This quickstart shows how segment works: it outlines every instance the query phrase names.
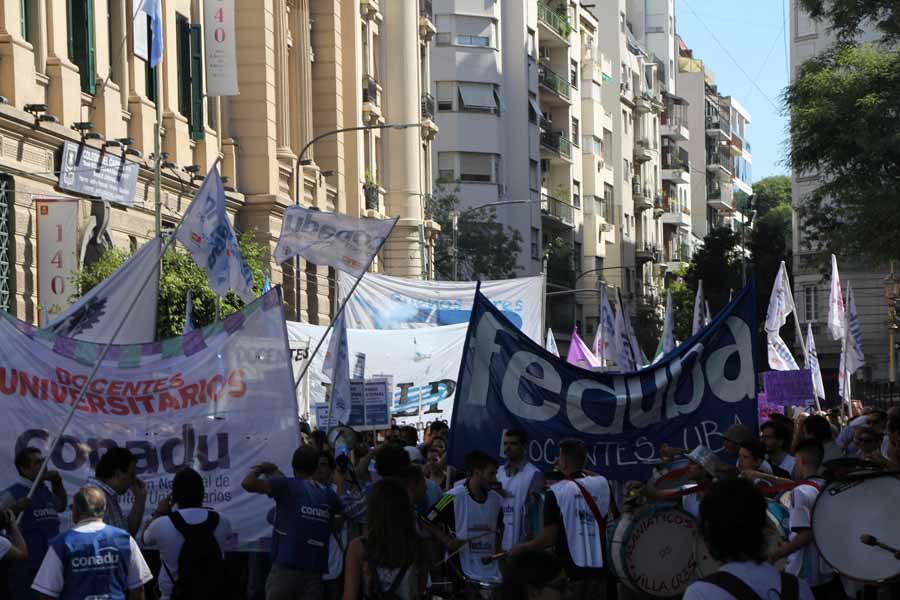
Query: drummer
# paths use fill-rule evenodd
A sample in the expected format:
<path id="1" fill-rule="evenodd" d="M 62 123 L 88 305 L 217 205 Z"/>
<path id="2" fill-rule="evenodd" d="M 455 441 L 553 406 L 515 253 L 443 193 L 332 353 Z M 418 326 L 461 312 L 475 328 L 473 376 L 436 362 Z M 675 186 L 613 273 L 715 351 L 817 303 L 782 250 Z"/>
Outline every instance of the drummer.
<path id="1" fill-rule="evenodd" d="M 556 555 L 562 560 L 571 583 L 569 598 L 577 599 L 603 600 L 607 598 L 608 568 L 604 553 L 606 521 L 611 518 L 617 518 L 618 513 L 608 480 L 602 476 L 587 476 L 584 469 L 586 463 L 587 451 L 583 441 L 576 439 L 567 439 L 560 442 L 556 466 L 564 479 L 551 486 L 544 507 L 544 529 L 535 539 L 513 546 L 509 554 L 516 555 L 527 550 L 540 550 L 552 546 Z M 590 494 L 591 501 L 585 501 L 585 494 Z"/>
<path id="2" fill-rule="evenodd" d="M 825 483 L 819 476 L 824 458 L 824 449 L 821 444 L 813 440 L 806 440 L 798 445 L 795 452 L 795 474 L 800 482 L 790 493 L 790 541 L 777 549 L 770 557 L 771 563 L 787 557 L 786 572 L 796 575 L 809 584 L 818 600 L 826 600 L 844 597 L 843 586 L 831 567 L 825 562 L 813 541 L 813 535 L 811 527 L 811 514 L 818 495 Z"/>
<path id="3" fill-rule="evenodd" d="M 716 477 L 719 461 L 713 452 L 704 446 L 699 446 L 686 456 L 689 461 L 686 477 L 690 480 L 699 484 L 696 492 L 685 495 L 682 499 L 682 509 L 698 519 L 700 515 L 700 506 L 703 498 Z"/>

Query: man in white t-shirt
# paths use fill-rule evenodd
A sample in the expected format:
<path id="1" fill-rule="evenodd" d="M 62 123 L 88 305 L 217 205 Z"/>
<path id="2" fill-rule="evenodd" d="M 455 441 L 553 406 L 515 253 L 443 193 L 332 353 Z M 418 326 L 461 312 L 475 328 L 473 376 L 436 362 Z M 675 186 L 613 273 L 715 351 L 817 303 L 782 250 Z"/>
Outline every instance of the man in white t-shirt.
<path id="1" fill-rule="evenodd" d="M 504 535 L 502 543 L 503 550 L 508 550 L 514 545 L 527 540 L 527 524 L 531 515 L 527 509 L 534 504 L 531 500 L 534 494 L 540 490 L 543 484 L 543 475 L 535 466 L 526 461 L 527 433 L 520 429 L 514 429 L 503 432 L 503 447 L 507 462 L 498 469 L 497 478 L 503 489 Z"/>
<path id="2" fill-rule="evenodd" d="M 795 475 L 800 483 L 791 492 L 791 501 L 789 521 L 791 530 L 789 542 L 780 546 L 771 556 L 770 561 L 775 562 L 787 556 L 786 572 L 796 575 L 808 583 L 815 593 L 816 598 L 839 598 L 843 593 L 842 587 L 832 568 L 825 562 L 814 543 L 811 522 L 812 510 L 819 493 L 824 486 L 824 480 L 818 477 L 824 458 L 824 450 L 821 444 L 812 440 L 806 440 L 798 445 L 795 451 Z"/>
<path id="3" fill-rule="evenodd" d="M 165 498 L 159 504 L 153 520 L 145 530 L 142 537 L 144 544 L 157 547 L 160 552 L 162 567 L 159 577 L 159 585 L 163 600 L 169 599 L 179 578 L 179 557 L 186 538 L 176 527 L 175 521 L 186 523 L 190 527 L 208 524 L 220 549 L 224 548 L 232 532 L 229 520 L 216 511 L 202 507 L 205 491 L 202 477 L 193 469 L 187 468 L 177 472 L 173 480 L 171 499 Z M 209 582 L 211 592 L 215 582 Z M 172 503 L 178 508 L 172 510 Z"/>
<path id="4" fill-rule="evenodd" d="M 762 551 L 765 546 L 766 499 L 749 481 L 738 479 L 716 482 L 703 498 L 700 509 L 700 524 L 701 532 L 712 556 L 723 564 L 717 572 L 690 585 L 683 596 L 683 600 L 732 600 L 757 597 L 761 600 L 776 598 L 783 600 L 815 600 L 810 587 L 793 575 L 780 573 L 766 561 Z"/>

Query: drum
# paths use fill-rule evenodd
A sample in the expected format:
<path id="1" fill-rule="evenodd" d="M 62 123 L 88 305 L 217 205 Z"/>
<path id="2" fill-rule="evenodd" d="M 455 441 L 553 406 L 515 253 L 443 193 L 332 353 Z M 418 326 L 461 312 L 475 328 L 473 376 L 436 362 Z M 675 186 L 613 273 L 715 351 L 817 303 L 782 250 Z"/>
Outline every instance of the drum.
<path id="1" fill-rule="evenodd" d="M 610 526 L 607 533 L 607 554 L 613 571 L 625 585 L 636 592 L 660 598 L 678 597 L 695 578 L 695 548 L 699 534 L 696 520 L 686 512 L 668 505 L 657 504 L 644 506 L 624 515 Z"/>
<path id="2" fill-rule="evenodd" d="M 502 582 L 486 582 L 473 580 L 467 578 L 465 581 L 465 592 L 464 597 L 468 600 L 500 600 Z"/>
<path id="3" fill-rule="evenodd" d="M 894 549 L 900 548 L 900 520 L 896 515 L 896 507 L 900 505 L 900 478 L 894 473 L 883 473 L 865 477 L 859 477 L 831 482 L 820 493 L 813 508 L 812 527 L 815 542 L 824 560 L 841 574 L 849 578 L 869 583 L 878 584 L 900 575 L 900 561 L 891 550 L 882 547 L 863 544 L 860 536 L 872 536 L 880 543 Z"/>

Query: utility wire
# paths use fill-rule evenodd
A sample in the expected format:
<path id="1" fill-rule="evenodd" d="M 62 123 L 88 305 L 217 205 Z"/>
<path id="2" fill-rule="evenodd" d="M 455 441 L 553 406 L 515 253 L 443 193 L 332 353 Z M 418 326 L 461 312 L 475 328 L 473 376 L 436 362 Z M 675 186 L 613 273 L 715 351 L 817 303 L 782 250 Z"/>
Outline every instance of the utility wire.
<path id="1" fill-rule="evenodd" d="M 786 75 L 787 81 L 790 81 L 790 66 L 788 45 L 789 41 L 787 12 L 789 0 L 782 0 L 782 30 L 784 38 L 784 51 Z"/>
<path id="2" fill-rule="evenodd" d="M 753 78 L 748 74 L 723 43 L 719 39 L 714 32 L 686 0 L 682 0 L 688 9 L 697 19 L 710 36 L 734 64 L 738 69 L 759 92 L 773 107 L 777 111 L 781 110 L 779 106 L 764 92 Z"/>

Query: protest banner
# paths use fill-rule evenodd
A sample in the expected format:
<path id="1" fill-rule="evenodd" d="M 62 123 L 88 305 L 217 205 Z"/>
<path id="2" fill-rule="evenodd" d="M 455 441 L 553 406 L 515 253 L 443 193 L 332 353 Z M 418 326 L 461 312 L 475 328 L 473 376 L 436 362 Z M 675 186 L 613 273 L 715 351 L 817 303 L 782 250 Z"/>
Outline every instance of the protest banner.
<path id="1" fill-rule="evenodd" d="M 457 378 L 467 328 L 466 324 L 431 328 L 395 330 L 369 330 L 347 329 L 349 352 L 366 354 L 366 378 L 391 377 L 390 409 L 392 416 L 400 424 L 411 424 L 423 428 L 433 420 L 450 421 Z M 315 356 L 297 393 L 298 410 L 301 416 L 326 403 L 326 394 L 330 381 L 323 371 L 323 356 Z M 289 344 L 294 357 L 295 374 L 301 372 L 310 354 L 309 350 L 325 335 L 326 327 L 288 321 L 287 325 Z"/>
<path id="2" fill-rule="evenodd" d="M 815 404 L 815 395 L 811 371 L 807 369 L 785 371 L 770 371 L 763 373 L 764 386 L 769 403 L 778 406 L 810 406 Z"/>
<path id="3" fill-rule="evenodd" d="M 468 322 L 476 286 L 475 282 L 458 282 L 414 280 L 378 274 L 367 273 L 359 283 L 345 310 L 348 327 L 354 329 L 397 329 L 441 326 Z M 542 332 L 542 311 L 543 277 L 536 276 L 504 280 L 482 282 L 481 290 L 506 317 L 535 341 L 541 341 Z M 346 299 L 355 282 L 354 277 L 338 272 L 338 300 Z"/>
<path id="4" fill-rule="evenodd" d="M 588 468 L 616 480 L 646 480 L 658 458 L 661 443 L 691 449 L 701 444 L 721 452 L 722 433 L 736 421 L 757 429 L 755 375 L 756 283 L 741 291 L 713 322 L 656 364 L 632 373 L 595 373 L 572 366 L 549 353 L 514 327 L 483 295 L 477 293 L 462 358 L 449 441 L 449 464 L 462 467 L 466 453 L 478 449 L 499 457 L 504 430 L 521 428 L 529 435 L 527 458 L 541 469 L 549 469 L 556 457 L 558 441 L 570 437 L 582 439 L 588 447 Z"/>
<path id="5" fill-rule="evenodd" d="M 315 423 L 319 429 L 326 430 L 341 424 L 346 425 L 358 431 L 379 430 L 389 428 L 391 423 L 390 406 L 390 399 L 393 389 L 392 378 L 386 377 L 377 379 L 357 380 L 351 380 L 350 387 L 351 410 L 349 420 L 345 423 L 340 422 L 333 413 L 329 422 L 329 403 L 314 405 Z"/>
<path id="6" fill-rule="evenodd" d="M 277 463 L 284 472 L 290 472 L 290 458 L 300 439 L 295 406 L 291 398 L 292 385 L 280 292 L 278 287 L 226 319 L 177 338 L 147 344 L 111 346 L 59 443 L 51 454 L 49 468 L 60 472 L 70 494 L 85 483 L 105 449 L 115 446 L 126 447 L 137 456 L 137 473 L 148 487 L 148 508 L 170 493 L 173 475 L 181 466 L 191 466 L 203 476 L 206 486 L 205 505 L 228 514 L 236 534 L 232 547 L 240 549 L 264 549 L 272 533 L 265 517 L 271 503 L 266 498 L 243 492 L 239 483 L 252 466 L 266 459 Z M 17 477 L 13 461 L 16 452 L 29 445 L 46 451 L 49 439 L 59 430 L 72 404 L 80 394 L 103 346 L 61 337 L 0 313 L 0 395 L 0 481 L 14 481 Z M 131 498 L 123 499 L 126 512 Z"/>

